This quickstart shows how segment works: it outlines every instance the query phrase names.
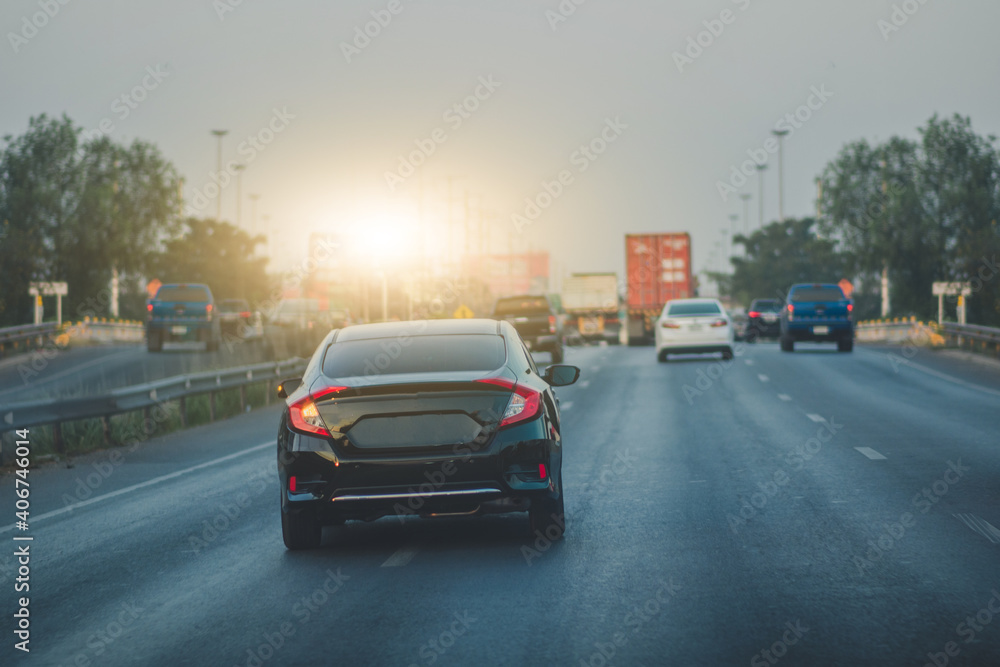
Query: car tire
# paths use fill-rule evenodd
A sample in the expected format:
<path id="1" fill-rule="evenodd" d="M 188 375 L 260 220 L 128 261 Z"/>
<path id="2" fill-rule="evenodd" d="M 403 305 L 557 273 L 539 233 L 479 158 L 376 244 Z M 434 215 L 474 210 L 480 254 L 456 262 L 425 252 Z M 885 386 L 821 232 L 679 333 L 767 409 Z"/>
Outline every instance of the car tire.
<path id="1" fill-rule="evenodd" d="M 149 331 L 147 335 L 147 350 L 150 352 L 161 352 L 163 345 L 163 334 L 159 331 Z"/>
<path id="2" fill-rule="evenodd" d="M 794 340 L 790 338 L 781 337 L 780 342 L 781 351 L 786 352 L 794 352 Z"/>
<path id="3" fill-rule="evenodd" d="M 564 356 L 564 352 L 562 344 L 558 344 L 551 352 L 551 362 L 554 364 L 559 364 L 563 362 Z"/>
<path id="4" fill-rule="evenodd" d="M 313 549 L 320 546 L 322 535 L 322 526 L 311 512 L 300 511 L 296 513 L 288 512 L 281 512 L 282 535 L 285 546 L 290 550 L 300 550 Z"/>
<path id="5" fill-rule="evenodd" d="M 843 340 L 838 341 L 838 352 L 852 352 L 853 348 L 853 338 L 841 339 Z"/>
<path id="6" fill-rule="evenodd" d="M 666 350 L 660 350 L 657 354 L 657 359 L 659 363 L 666 363 L 668 360 L 668 354 Z"/>
<path id="7" fill-rule="evenodd" d="M 563 496 L 561 490 L 558 499 L 545 498 L 534 501 L 529 509 L 529 522 L 532 537 L 544 536 L 548 540 L 555 541 L 563 538 L 565 531 L 565 517 Z"/>
<path id="8" fill-rule="evenodd" d="M 722 359 L 726 361 L 733 359 L 734 355 L 732 348 L 730 348 L 722 351 Z"/>

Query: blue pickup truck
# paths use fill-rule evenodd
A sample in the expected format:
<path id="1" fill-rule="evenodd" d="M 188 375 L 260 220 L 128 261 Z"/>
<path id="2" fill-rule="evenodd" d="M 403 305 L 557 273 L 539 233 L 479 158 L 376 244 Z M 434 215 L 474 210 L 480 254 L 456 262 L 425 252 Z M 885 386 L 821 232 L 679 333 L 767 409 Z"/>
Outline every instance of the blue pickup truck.
<path id="1" fill-rule="evenodd" d="M 781 313 L 780 328 L 780 349 L 785 352 L 793 352 L 795 341 L 837 342 L 839 352 L 851 352 L 853 348 L 854 332 L 852 317 L 853 304 L 837 284 L 795 284 L 790 289 Z"/>
<path id="2" fill-rule="evenodd" d="M 164 343 L 178 341 L 200 341 L 206 343 L 206 351 L 217 351 L 221 338 L 220 320 L 215 311 L 213 296 L 208 286 L 203 284 L 163 284 L 147 305 L 147 322 L 146 331 L 147 347 L 150 352 L 160 352 Z"/>

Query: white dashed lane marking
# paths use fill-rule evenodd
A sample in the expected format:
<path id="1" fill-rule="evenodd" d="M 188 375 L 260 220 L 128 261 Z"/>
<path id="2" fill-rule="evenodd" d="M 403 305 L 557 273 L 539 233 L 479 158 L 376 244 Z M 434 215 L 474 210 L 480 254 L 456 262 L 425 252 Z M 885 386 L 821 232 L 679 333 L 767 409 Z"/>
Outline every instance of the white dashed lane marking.
<path id="1" fill-rule="evenodd" d="M 789 395 L 783 394 L 778 394 L 777 396 L 780 400 L 785 401 L 791 401 L 792 399 Z"/>
<path id="2" fill-rule="evenodd" d="M 875 450 L 868 447 L 855 447 L 855 449 L 868 458 L 872 460 L 884 460 L 887 458 Z"/>
<path id="3" fill-rule="evenodd" d="M 820 415 L 813 413 L 807 413 L 807 417 L 813 421 L 819 423 L 823 423 L 826 421 L 825 418 Z"/>
<path id="4" fill-rule="evenodd" d="M 758 374 L 758 377 L 761 382 L 765 382 L 765 383 L 769 381 L 769 377 L 766 375 L 762 374 Z"/>
<path id="5" fill-rule="evenodd" d="M 573 405 L 573 401 L 561 401 L 560 404 L 560 410 L 566 410 L 570 409 Z"/>
<path id="6" fill-rule="evenodd" d="M 417 549 L 410 547 L 402 547 L 389 557 L 380 567 L 399 567 L 404 566 L 410 562 L 417 553 Z"/>

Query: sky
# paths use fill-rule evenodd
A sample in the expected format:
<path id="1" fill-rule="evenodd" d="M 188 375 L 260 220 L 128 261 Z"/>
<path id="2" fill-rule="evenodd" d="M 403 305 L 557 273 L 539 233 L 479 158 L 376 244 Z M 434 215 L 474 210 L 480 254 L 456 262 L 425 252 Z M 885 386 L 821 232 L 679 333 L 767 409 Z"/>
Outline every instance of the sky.
<path id="1" fill-rule="evenodd" d="M 743 183 L 737 171 L 752 155 L 765 158 L 764 221 L 778 218 L 778 160 L 769 139 L 776 126 L 791 130 L 784 140 L 784 210 L 787 217 L 811 215 L 815 211 L 816 177 L 846 143 L 863 138 L 877 142 L 893 135 L 912 136 L 933 114 L 969 116 L 977 133 L 1000 133 L 1000 4 L 993 0 L 839 0 L 835 2 L 792 0 L 367 0 L 354 2 L 230 0 L 173 0 L 167 4 L 107 0 L 6 0 L 0 7 L 1 134 L 21 134 L 33 115 L 67 115 L 90 133 L 103 132 L 124 143 L 138 138 L 156 144 L 184 178 L 188 212 L 211 217 L 218 142 L 210 130 L 224 128 L 223 159 L 243 161 L 241 225 L 253 230 L 251 195 L 258 195 L 256 230 L 270 232 L 278 267 L 305 253 L 309 232 L 386 234 L 394 248 L 417 247 L 443 258 L 461 248 L 466 205 L 473 229 L 488 228 L 487 246 L 494 251 L 549 250 L 557 273 L 623 270 L 626 232 L 690 232 L 696 271 L 719 268 L 730 226 L 744 227 L 741 193 L 750 194 L 748 228 L 758 226 L 757 171 Z M 236 220 L 237 187 L 233 181 L 222 190 L 222 218 Z M 447 234 L 449 192 L 455 232 Z"/>

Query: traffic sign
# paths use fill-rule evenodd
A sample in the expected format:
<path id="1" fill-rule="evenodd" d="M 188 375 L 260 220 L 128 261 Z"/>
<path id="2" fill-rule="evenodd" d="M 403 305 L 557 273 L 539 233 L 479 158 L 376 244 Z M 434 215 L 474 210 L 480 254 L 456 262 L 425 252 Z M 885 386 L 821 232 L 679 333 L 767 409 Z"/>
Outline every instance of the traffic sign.
<path id="1" fill-rule="evenodd" d="M 453 313 L 453 318 L 460 319 L 466 319 L 473 318 L 474 314 L 472 310 L 465 305 L 461 304 Z"/>

